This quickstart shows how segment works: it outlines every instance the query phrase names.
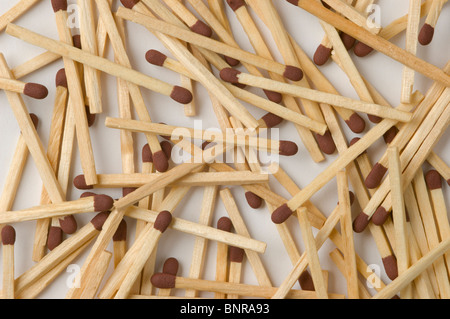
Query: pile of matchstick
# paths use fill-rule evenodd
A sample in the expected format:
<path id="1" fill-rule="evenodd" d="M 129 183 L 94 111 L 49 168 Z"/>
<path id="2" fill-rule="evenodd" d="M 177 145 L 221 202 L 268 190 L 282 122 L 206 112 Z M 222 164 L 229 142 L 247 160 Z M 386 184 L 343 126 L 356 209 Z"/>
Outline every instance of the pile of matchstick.
<path id="1" fill-rule="evenodd" d="M 450 168 L 434 149 L 445 133 L 450 119 L 449 64 L 441 69 L 416 55 L 418 46 L 430 45 L 445 0 L 411 0 L 408 14 L 383 27 L 367 24 L 368 10 L 375 0 L 288 0 L 293 10 L 306 11 L 318 19 L 325 35 L 311 58 L 288 32 L 274 2 L 284 0 L 120 0 L 78 0 L 80 26 L 79 35 L 68 27 L 67 0 L 46 1 L 54 14 L 57 40 L 14 24 L 40 0 L 17 0 L 17 4 L 0 17 L 0 31 L 46 51 L 16 68 L 9 68 L 4 54 L 0 54 L 0 87 L 5 93 L 21 131 L 0 199 L 2 233 L 2 298 L 38 298 L 82 253 L 87 255 L 74 284 L 63 297 L 76 299 L 199 298 L 213 294 L 213 298 L 253 298 L 450 299 L 450 227 L 443 180 L 450 184 Z M 117 143 L 121 146 L 122 173 L 100 175 L 91 140 L 96 115 L 105 114 L 102 72 L 117 79 L 119 118 L 107 116 L 102 126 L 121 133 Z M 292 264 L 282 283 L 274 286 L 261 258 L 273 238 L 253 238 L 242 216 L 242 210 L 267 210 L 269 215 L 254 215 L 254 222 L 267 217 L 278 232 Z M 403 64 L 401 104 L 393 108 L 357 68 L 354 59 L 381 53 Z M 221 131 L 210 135 L 205 131 L 156 122 L 150 115 L 155 105 L 145 100 L 143 89 L 158 93 L 183 106 L 184 117 L 202 117 L 198 102 L 211 105 Z M 140 25 L 158 38 L 168 51 L 149 50 L 143 57 L 155 69 L 164 68 L 180 75 L 179 85 L 171 84 L 132 68 L 126 41 L 141 41 L 126 32 L 125 23 Z M 283 168 L 283 158 L 299 153 L 299 145 L 292 141 L 264 138 L 260 135 L 277 126 L 282 131 L 284 122 L 293 123 L 305 155 L 317 163 L 328 163 L 312 181 L 301 189 L 295 181 L 302 176 L 290 176 Z M 40 205 L 21 210 L 11 210 L 29 153 L 43 182 Z M 167 237 L 167 228 L 196 237 L 190 265 L 180 265 L 175 256 L 159 266 L 156 262 L 159 243 Z M 374 286 L 375 292 L 369 291 L 366 284 L 377 276 L 356 252 L 354 233 L 371 232 L 389 281 Z M 15 273 L 15 223 L 35 222 L 33 266 L 21 274 Z M 36 129 L 39 119 L 29 112 L 22 95 L 43 100 L 51 94 L 54 98 L 49 144 L 45 147 Z M 328 240 L 337 247 L 329 254 L 347 283 L 345 295 L 330 291 L 319 250 Z M 320 69 L 325 63 L 336 63 L 347 76 L 359 99 L 342 96 Z M 196 222 L 177 217 L 175 209 L 194 187 L 204 190 Z M 56 89 L 51 91 L 41 84 L 21 82 L 20 78 L 39 72 L 58 60 L 65 66 L 56 75 Z M 329 183 L 337 183 L 338 204 L 332 212 L 321 212 L 311 198 Z M 207 281 L 203 275 L 208 245 L 216 245 L 216 279 Z M 230 19 L 238 20 L 253 48 L 253 53 L 242 49 L 234 39 Z M 277 61 L 260 30 L 256 17 L 269 29 L 283 61 Z M 275 153 L 281 157 L 265 171 L 257 160 L 259 152 Z M 417 72 L 432 80 L 428 92 L 413 91 Z M 259 285 L 243 283 L 243 262 L 248 262 Z M 176 164 L 170 161 L 174 147 L 190 155 L 191 160 Z M 381 139 L 385 144 L 381 158 L 370 158 L 368 150 Z M 215 225 L 211 224 L 219 199 L 228 213 Z M 209 101 L 196 100 L 194 86 L 201 85 L 209 94 Z M 219 159 L 232 148 L 241 160 L 229 164 Z M 73 177 L 73 153 L 78 149 L 82 172 Z M 238 205 L 231 188 L 244 192 L 248 206 Z M 401 33 L 406 33 L 405 49 L 393 44 L 390 40 Z M 122 189 L 123 196 L 116 199 L 95 190 Z M 267 114 L 257 120 L 243 102 L 263 110 Z M 79 199 L 69 200 L 66 195 L 73 188 L 85 191 Z M 272 189 L 276 182 L 292 196 L 285 198 Z M 288 224 L 297 219 L 301 236 L 295 236 Z M 178 276 L 178 266 L 189 267 L 189 276 Z M 91 221 L 80 226 L 76 216 L 88 215 Z M 142 134 L 146 145 L 136 145 L 135 134 Z M 362 211 L 352 217 L 353 201 L 358 203 Z M 126 233 L 131 220 L 135 229 L 134 239 Z M 114 62 L 104 56 L 108 47 L 114 52 Z M 142 151 L 141 164 L 136 166 L 135 150 Z M 305 252 L 298 250 L 300 237 Z M 200 142 L 187 138 L 201 136 Z M 373 124 L 369 129 L 364 116 Z"/>

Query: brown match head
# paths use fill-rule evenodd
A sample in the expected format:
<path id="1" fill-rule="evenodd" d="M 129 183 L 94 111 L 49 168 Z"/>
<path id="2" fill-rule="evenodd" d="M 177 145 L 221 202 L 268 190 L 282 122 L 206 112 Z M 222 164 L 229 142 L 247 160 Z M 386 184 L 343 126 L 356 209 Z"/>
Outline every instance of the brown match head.
<path id="1" fill-rule="evenodd" d="M 332 49 L 333 48 L 328 48 L 321 44 L 320 44 L 316 50 L 313 57 L 313 60 L 316 65 L 321 66 L 325 64 L 329 59 L 331 55 Z"/>
<path id="2" fill-rule="evenodd" d="M 85 178 L 86 177 L 82 174 L 75 177 L 73 181 L 73 185 L 76 186 L 74 187 L 80 190 L 88 190 L 93 189 L 93 186 L 91 185 L 87 185 Z"/>
<path id="3" fill-rule="evenodd" d="M 114 204 L 114 199 L 107 195 L 102 194 L 98 195 L 95 195 L 94 198 L 94 211 L 97 212 L 105 212 L 111 210 Z"/>
<path id="4" fill-rule="evenodd" d="M 126 219 L 122 219 L 116 231 L 113 236 L 113 241 L 117 242 L 122 241 L 126 241 L 127 235 L 127 224 L 125 220 Z"/>
<path id="5" fill-rule="evenodd" d="M 152 285 L 158 288 L 163 289 L 171 289 L 175 288 L 176 280 L 176 276 L 169 274 L 160 273 L 156 273 L 151 277 L 151 281 Z"/>
<path id="6" fill-rule="evenodd" d="M 163 150 L 157 152 L 152 155 L 153 159 L 153 162 L 157 171 L 163 173 L 167 171 L 169 167 L 169 163 L 165 153 Z"/>
<path id="7" fill-rule="evenodd" d="M 72 38 L 73 45 L 75 48 L 82 49 L 82 46 L 81 37 L 78 33 L 76 36 L 75 34 Z"/>
<path id="8" fill-rule="evenodd" d="M 14 245 L 16 240 L 16 234 L 15 230 L 12 226 L 8 225 L 7 225 L 5 226 L 4 226 L 1 232 L 1 236 L 3 245 Z"/>
<path id="9" fill-rule="evenodd" d="M 296 6 L 298 6 L 298 4 L 299 0 L 288 0 L 286 1 Z"/>
<path id="10" fill-rule="evenodd" d="M 282 94 L 281 94 L 278 92 L 267 90 L 263 89 L 265 90 L 263 90 L 268 99 L 273 102 L 278 104 L 282 102 L 283 99 Z"/>
<path id="11" fill-rule="evenodd" d="M 152 49 L 152 50 L 147 51 L 145 55 L 145 59 L 151 64 L 158 66 L 163 66 L 167 58 L 167 55 L 164 54 L 159 51 L 155 50 Z"/>
<path id="12" fill-rule="evenodd" d="M 383 164 L 377 163 L 373 166 L 373 167 L 371 171 L 368 175 L 365 180 L 365 184 L 369 189 L 373 189 L 377 187 L 378 187 L 387 171 L 387 168 L 382 165 Z"/>
<path id="13" fill-rule="evenodd" d="M 240 61 L 234 58 L 228 56 L 224 56 L 224 58 L 228 65 L 232 66 L 230 67 L 235 67 L 239 65 L 240 63 Z"/>
<path id="14" fill-rule="evenodd" d="M 220 71 L 220 77 L 223 81 L 231 83 L 239 83 L 239 76 L 242 72 L 238 70 L 231 68 L 225 68 Z"/>
<path id="15" fill-rule="evenodd" d="M 298 148 L 297 144 L 291 141 L 280 141 L 279 144 L 279 154 L 283 156 L 293 156 L 297 154 L 298 152 Z"/>
<path id="16" fill-rule="evenodd" d="M 48 89 L 44 86 L 40 84 L 34 83 L 26 83 L 24 87 L 23 94 L 35 99 L 45 99 L 48 95 Z"/>
<path id="17" fill-rule="evenodd" d="M 292 81 L 297 82 L 303 79 L 304 74 L 302 70 L 298 67 L 289 65 L 285 65 L 285 70 L 283 74 L 284 77 Z"/>
<path id="18" fill-rule="evenodd" d="M 245 1 L 243 0 L 227 0 L 227 2 L 230 7 L 233 11 L 235 11 L 242 7 L 246 5 Z"/>
<path id="19" fill-rule="evenodd" d="M 179 268 L 179 263 L 177 259 L 172 257 L 165 260 L 163 267 L 163 273 L 175 276 L 177 275 Z"/>
<path id="20" fill-rule="evenodd" d="M 171 98 L 175 101 L 182 104 L 187 104 L 191 103 L 193 99 L 193 95 L 192 94 L 188 89 L 178 86 L 174 86 L 172 91 L 170 95 Z"/>
<path id="21" fill-rule="evenodd" d="M 109 215 L 109 212 L 102 212 L 98 214 L 90 221 L 96 230 L 101 231 L 103 226 L 107 219 Z"/>
<path id="22" fill-rule="evenodd" d="M 172 156 L 172 151 L 173 147 L 172 143 L 166 140 L 160 143 L 161 148 L 165 155 L 167 159 L 170 159 Z"/>
<path id="23" fill-rule="evenodd" d="M 146 144 L 142 149 L 142 153 L 141 158 L 142 156 L 142 162 L 147 163 L 153 163 L 153 155 L 150 149 L 149 144 Z"/>
<path id="24" fill-rule="evenodd" d="M 304 271 L 303 271 L 299 277 L 298 281 L 302 290 L 309 291 L 315 291 L 315 289 L 311 274 L 306 270 Z"/>
<path id="25" fill-rule="evenodd" d="M 123 188 L 122 189 L 122 197 L 124 197 L 135 191 L 138 188 L 132 187 L 125 187 Z"/>
<path id="26" fill-rule="evenodd" d="M 59 227 L 51 226 L 49 229 L 47 241 L 47 248 L 51 251 L 52 251 L 62 243 L 63 237 L 63 232 L 61 228 Z"/>
<path id="27" fill-rule="evenodd" d="M 382 206 L 380 206 L 375 212 L 372 217 L 372 220 L 374 224 L 378 226 L 382 226 L 386 221 L 389 215 L 389 212 Z"/>
<path id="28" fill-rule="evenodd" d="M 191 31 L 195 32 L 196 33 L 207 37 L 211 37 L 213 33 L 213 32 L 210 26 L 207 25 L 207 24 L 200 20 L 196 20 L 198 21 L 193 25 L 190 27 Z"/>
<path id="29" fill-rule="evenodd" d="M 395 126 L 394 126 L 386 132 L 383 136 L 384 140 L 386 144 L 390 144 L 395 138 L 397 135 L 399 131 L 397 127 Z"/>
<path id="30" fill-rule="evenodd" d="M 245 193 L 245 197 L 250 207 L 254 209 L 258 209 L 262 206 L 263 200 L 257 195 L 252 192 L 249 191 Z"/>
<path id="31" fill-rule="evenodd" d="M 217 228 L 220 230 L 224 231 L 231 232 L 232 226 L 232 222 L 230 218 L 226 217 L 223 217 L 219 219 L 217 223 Z"/>
<path id="32" fill-rule="evenodd" d="M 387 275 L 391 280 L 395 280 L 398 276 L 398 267 L 396 257 L 393 255 L 389 255 L 389 256 L 382 258 L 382 261 Z"/>
<path id="33" fill-rule="evenodd" d="M 431 43 L 434 36 L 435 28 L 430 25 L 426 23 L 425 23 L 421 29 L 418 36 L 418 40 L 420 44 L 425 46 L 430 44 Z"/>
<path id="34" fill-rule="evenodd" d="M 348 120 L 345 121 L 347 125 L 352 131 L 353 132 L 357 134 L 361 133 L 365 130 L 366 126 L 366 124 L 364 120 L 359 114 L 355 113 L 353 113 Z"/>
<path id="35" fill-rule="evenodd" d="M 90 111 L 90 107 L 87 105 L 86 104 L 85 109 L 86 115 L 88 127 L 92 127 L 95 123 L 96 118 L 96 114 L 92 114 Z"/>
<path id="36" fill-rule="evenodd" d="M 63 232 L 70 235 L 75 233 L 77 231 L 78 227 L 77 221 L 73 215 L 69 215 L 59 219 L 59 223 L 61 228 Z"/>
<path id="37" fill-rule="evenodd" d="M 31 119 L 33 123 L 33 125 L 37 130 L 37 128 L 39 124 L 39 119 L 37 115 L 33 113 L 31 113 L 29 114 Z"/>
<path id="38" fill-rule="evenodd" d="M 426 183 L 427 185 L 430 190 L 441 189 L 442 187 L 442 179 L 440 174 L 435 170 L 430 170 L 425 176 Z"/>
<path id="39" fill-rule="evenodd" d="M 55 81 L 56 87 L 63 87 L 68 88 L 67 77 L 66 78 L 66 73 L 64 68 L 61 68 L 56 74 Z"/>
<path id="40" fill-rule="evenodd" d="M 336 150 L 336 146 L 331 134 L 330 131 L 326 131 L 324 135 L 316 134 L 315 134 L 317 142 L 319 146 L 319 147 L 325 154 L 330 155 L 334 154 Z"/>
<path id="41" fill-rule="evenodd" d="M 172 221 L 172 214 L 168 211 L 163 211 L 159 213 L 156 219 L 154 224 L 154 228 L 158 230 L 162 233 L 164 233 L 171 223 Z"/>
<path id="42" fill-rule="evenodd" d="M 363 212 L 362 212 L 354 219 L 353 224 L 353 230 L 357 233 L 361 233 L 365 230 L 368 225 L 370 221 L 369 216 L 367 215 Z"/>
<path id="43" fill-rule="evenodd" d="M 353 37 L 345 33 L 342 33 L 341 36 L 342 41 L 346 49 L 348 50 L 352 49 L 356 42 L 356 39 Z"/>
<path id="44" fill-rule="evenodd" d="M 276 209 L 272 214 L 271 217 L 272 222 L 273 222 L 276 224 L 281 224 L 285 222 L 293 213 L 291 209 L 289 208 L 287 204 L 284 204 Z"/>
<path id="45" fill-rule="evenodd" d="M 125 8 L 132 9 L 136 4 L 140 2 L 140 0 L 120 0 L 120 1 Z"/>
<path id="46" fill-rule="evenodd" d="M 241 263 L 243 262 L 245 252 L 244 249 L 238 247 L 232 246 L 230 246 L 229 249 L 229 258 L 230 262 Z"/>
<path id="47" fill-rule="evenodd" d="M 367 115 L 370 121 L 371 122 L 375 124 L 378 124 L 384 119 L 380 117 L 375 115 L 369 114 Z"/>
<path id="48" fill-rule="evenodd" d="M 61 10 L 63 11 L 67 11 L 67 0 L 51 0 L 51 2 L 53 9 L 55 13 Z"/>
<path id="49" fill-rule="evenodd" d="M 357 137 L 356 137 L 352 139 L 349 144 L 350 147 L 357 143 L 358 142 L 359 142 L 361 138 Z"/>
<path id="50" fill-rule="evenodd" d="M 267 128 L 272 128 L 282 123 L 284 119 L 272 113 L 268 113 L 261 118 L 264 122 Z"/>
<path id="51" fill-rule="evenodd" d="M 91 192 L 85 192 L 81 194 L 80 197 L 80 198 L 91 197 L 92 197 L 98 194 Z"/>
<path id="52" fill-rule="evenodd" d="M 370 54 L 373 50 L 374 49 L 364 43 L 360 42 L 359 42 L 357 43 L 356 43 L 353 50 L 356 56 L 360 57 L 364 57 Z"/>

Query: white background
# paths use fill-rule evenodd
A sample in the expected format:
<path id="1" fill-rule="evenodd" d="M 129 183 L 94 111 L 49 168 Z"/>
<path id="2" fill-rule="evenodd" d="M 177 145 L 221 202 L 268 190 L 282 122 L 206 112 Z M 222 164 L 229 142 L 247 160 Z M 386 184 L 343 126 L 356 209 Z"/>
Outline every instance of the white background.
<path id="1" fill-rule="evenodd" d="M 274 286 L 279 286 L 292 268 L 291 263 L 265 206 L 256 212 L 246 204 L 242 188 L 233 186 L 232 190 L 252 237 L 267 243 L 267 251 L 261 257 Z M 104 111 L 91 129 L 91 134 L 98 173 L 121 173 L 119 131 L 104 128 L 105 116 L 117 117 L 116 82 L 111 76 L 103 75 Z M 205 90 L 197 84 L 195 94 L 199 116 L 186 119 L 181 106 L 166 97 L 144 89 L 142 91 L 153 120 L 173 125 L 192 126 L 194 120 L 202 120 L 205 128 L 218 126 Z M 379 53 L 374 53 L 363 59 L 356 57 L 352 54 L 353 60 L 362 74 L 372 83 L 393 106 L 399 105 L 401 83 L 402 65 Z M 282 0 L 274 0 L 287 29 L 311 58 L 324 35 L 316 18 Z M 180 77 L 170 72 L 150 65 L 143 58 L 148 49 L 156 49 L 169 53 L 157 39 L 142 27 L 127 22 L 128 37 L 127 42 L 133 67 L 142 72 L 177 85 Z M 285 123 L 280 126 L 281 139 L 293 140 L 299 144 L 299 152 L 295 157 L 281 158 L 281 165 L 292 177 L 300 187 L 304 187 L 335 159 L 337 155 L 328 156 L 325 162 L 319 164 L 312 162 L 292 124 Z M 42 83 L 49 88 L 49 96 L 41 101 L 23 97 L 30 112 L 37 114 L 40 120 L 38 131 L 43 143 L 47 146 L 55 89 L 54 79 L 56 72 L 64 66 L 60 60 L 26 77 L 22 81 Z M 0 155 L 0 188 L 5 180 L 18 137 L 19 129 L 4 93 L 0 93 L 0 141 L 2 148 Z M 168 230 L 160 242 L 157 259 L 156 271 L 160 271 L 164 260 L 169 257 L 178 258 L 181 266 L 179 275 L 188 276 L 194 237 Z M 426 47 L 419 47 L 417 56 L 442 68 L 449 58 L 450 46 L 449 36 L 450 22 L 450 6 L 446 5 L 440 18 L 432 44 Z M 42 1 L 14 23 L 57 40 L 56 25 L 50 1 Z M 31 157 L 27 163 L 14 205 L 13 210 L 25 209 L 39 204 L 42 183 Z M 16 254 L 16 275 L 20 275 L 35 263 L 31 260 L 35 222 L 27 222 L 13 225 L 17 231 Z M 3 32 L 0 36 L 0 49 L 12 69 L 44 51 L 9 36 Z M 329 252 L 336 247 L 328 241 L 319 251 L 322 268 L 329 271 L 329 292 L 346 294 L 346 282 L 329 257 Z M 195 189 L 182 201 L 173 213 L 176 217 L 197 221 L 201 207 L 202 189 Z M 385 26 L 397 18 L 407 13 L 409 0 L 378 0 L 381 10 L 381 25 Z M 355 235 L 355 243 L 358 254 L 369 264 L 381 265 L 381 260 L 369 232 Z M 345 74 L 331 62 L 320 68 L 342 95 L 357 98 Z M 311 199 L 326 216 L 334 209 L 337 201 L 336 181 L 333 179 Z M 70 274 L 62 273 L 60 277 L 39 296 L 43 298 L 64 298 L 67 291 L 66 281 Z M 243 48 L 251 51 L 251 47 L 233 12 L 227 6 L 227 11 L 236 39 Z M 212 242 L 208 248 L 203 279 L 214 279 L 216 243 Z M 450 163 L 450 149 L 448 131 L 434 150 Z M 290 218 L 289 225 L 301 253 L 304 249 L 297 222 Z M 385 148 L 384 142 L 380 141 L 368 150 L 375 163 Z M 416 78 L 416 89 L 426 93 L 432 82 L 419 74 Z M 257 284 L 249 264 L 245 263 L 243 274 L 243 283 Z M 266 27 L 256 18 L 275 56 L 282 61 Z M 223 216 L 227 214 L 219 198 L 214 216 L 213 225 Z M 136 135 L 136 160 L 140 168 L 140 151 L 145 142 L 140 135 Z M 0 5 L 0 14 L 6 12 L 18 0 L 1 0 Z M 72 177 L 81 174 L 77 151 L 75 151 Z M 80 227 L 93 218 L 92 214 L 75 216 Z M 291 198 L 271 177 L 271 184 L 280 195 Z M 67 199 L 77 199 L 82 192 L 71 187 Z M 134 221 L 127 218 L 130 244 L 133 239 Z M 122 195 L 120 190 L 98 190 L 116 198 Z M 399 46 L 404 47 L 405 38 L 403 34 L 391 40 Z M 258 118 L 265 112 L 248 105 L 250 111 Z M 356 136 L 343 124 L 343 128 L 349 140 Z M 76 264 L 81 266 L 88 252 L 76 259 Z M 381 266 L 381 276 L 385 283 L 389 282 Z M 447 203 L 449 198 L 449 187 L 444 183 Z M 360 209 L 354 205 L 354 217 Z M 112 59 L 111 50 L 108 50 L 108 58 Z M 371 124 L 363 114 L 369 128 Z"/>

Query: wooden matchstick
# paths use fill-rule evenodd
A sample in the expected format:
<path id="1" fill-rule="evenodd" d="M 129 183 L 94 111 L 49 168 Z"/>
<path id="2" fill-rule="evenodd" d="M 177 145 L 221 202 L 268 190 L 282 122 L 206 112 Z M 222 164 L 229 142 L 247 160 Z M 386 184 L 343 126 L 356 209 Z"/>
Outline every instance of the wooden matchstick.
<path id="1" fill-rule="evenodd" d="M 434 152 L 431 152 L 430 155 L 427 160 L 439 173 L 447 182 L 450 186 L 450 169 L 448 165 Z"/>
<path id="2" fill-rule="evenodd" d="M 216 261 L 215 276 L 215 281 L 223 282 L 227 282 L 229 273 L 228 269 L 229 265 L 228 261 L 229 247 L 226 243 L 218 242 L 217 243 Z M 217 224 L 217 228 L 222 231 L 231 232 L 232 228 L 232 220 L 228 217 L 223 217 L 218 220 Z M 215 292 L 215 299 L 226 299 L 226 294 Z"/>
<path id="3" fill-rule="evenodd" d="M 429 13 L 424 24 L 419 32 L 418 37 L 419 42 L 423 45 L 427 45 L 431 43 L 434 36 L 434 32 L 442 9 L 447 0 L 433 0 L 431 6 Z"/>
<path id="4" fill-rule="evenodd" d="M 404 200 L 400 158 L 399 149 L 395 147 L 388 147 L 389 167 L 389 177 L 391 189 L 392 204 L 394 228 L 395 228 L 395 236 L 396 256 L 398 268 L 398 273 L 400 274 L 407 270 L 410 265 L 409 256 L 408 231 L 406 225 L 406 213 Z M 402 290 L 401 294 L 401 298 L 408 299 L 412 299 L 412 287 L 411 286 Z"/>
<path id="5" fill-rule="evenodd" d="M 299 0 L 293 0 L 289 2 L 300 7 L 314 15 L 320 19 L 332 25 L 338 29 L 352 36 L 356 39 L 399 62 L 406 66 L 411 68 L 429 78 L 441 83 L 446 86 L 450 86 L 450 77 L 437 67 L 425 61 L 420 59 L 377 35 L 375 35 L 361 27 L 337 14 L 330 11 L 325 8 L 319 3 L 315 1 Z"/>
<path id="6" fill-rule="evenodd" d="M 45 205 L 36 206 L 29 209 L 18 211 L 4 212 L 0 219 L 0 224 L 14 223 L 19 222 L 52 217 L 60 217 L 68 215 L 89 212 L 98 212 L 107 211 L 111 209 L 113 205 L 113 199 L 107 195 L 96 195 L 82 198 L 77 200 Z"/>
<path id="7" fill-rule="evenodd" d="M 114 266 L 117 267 L 117 266 L 120 262 L 126 253 L 127 249 L 127 223 L 124 218 L 120 223 L 112 239 L 113 241 L 113 248 Z"/>
<path id="8" fill-rule="evenodd" d="M 93 1 L 84 0 L 76 0 L 79 8 L 80 26 L 80 37 L 83 50 L 84 50 L 94 55 L 98 55 L 98 49 L 95 26 Z M 96 114 L 101 113 L 103 109 L 102 100 L 102 95 L 99 71 L 88 66 L 84 66 L 85 85 L 86 93 L 89 103 L 89 109 L 92 114 Z"/>
<path id="9" fill-rule="evenodd" d="M 0 32 L 4 30 L 7 25 L 8 24 L 14 21 L 18 18 L 24 14 L 32 7 L 40 1 L 38 0 L 21 0 L 9 10 L 0 17 Z"/>
<path id="10" fill-rule="evenodd" d="M 3 289 L 2 298 L 7 299 L 15 299 L 15 288 L 14 284 L 15 274 L 15 268 L 14 247 L 16 239 L 16 234 L 15 229 L 11 226 L 7 225 L 2 228 L 1 235 L 3 247 Z"/>
<path id="11" fill-rule="evenodd" d="M 243 249 L 232 246 L 230 247 L 229 248 L 229 269 L 228 282 L 235 283 L 239 283 L 241 282 L 243 262 L 244 260 L 245 252 Z M 240 297 L 237 295 L 227 294 L 227 299 L 237 299 Z"/>
<path id="12" fill-rule="evenodd" d="M 34 83 L 26 83 L 16 80 L 4 78 L 0 78 L 0 89 L 18 93 L 23 94 L 29 97 L 36 99 L 45 99 L 48 95 L 48 89 L 44 86 L 40 84 Z"/>

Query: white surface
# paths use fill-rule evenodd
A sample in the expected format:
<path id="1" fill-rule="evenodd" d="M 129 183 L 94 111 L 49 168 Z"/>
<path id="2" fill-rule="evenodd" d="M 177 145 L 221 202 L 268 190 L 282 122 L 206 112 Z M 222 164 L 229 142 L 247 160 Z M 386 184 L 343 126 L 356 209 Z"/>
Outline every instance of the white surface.
<path id="1" fill-rule="evenodd" d="M 270 217 L 267 207 L 255 211 L 246 204 L 242 188 L 233 186 L 232 190 L 252 237 L 267 242 L 267 251 L 261 257 L 274 286 L 279 286 L 293 267 Z M 116 84 L 115 79 L 107 75 L 102 75 L 105 113 L 98 117 L 95 126 L 90 129 L 98 173 L 121 173 L 119 134 L 117 130 L 106 129 L 103 124 L 106 116 L 117 117 Z M 185 118 L 182 107 L 168 98 L 144 89 L 142 91 L 151 115 L 155 122 L 164 122 L 174 125 L 192 126 L 194 120 L 202 119 L 204 128 L 217 126 L 206 91 L 198 84 L 195 94 L 199 115 L 194 118 Z M 398 105 L 400 96 L 402 65 L 379 53 L 375 53 L 363 59 L 352 56 L 359 70 L 383 95 L 394 106 Z M 323 36 L 323 32 L 316 18 L 282 0 L 274 0 L 287 28 L 311 58 Z M 134 69 L 178 85 L 178 76 L 168 71 L 149 65 L 143 57 L 148 49 L 156 49 L 169 53 L 157 39 L 142 27 L 127 22 L 129 52 Z M 317 164 L 312 161 L 303 146 L 292 124 L 286 123 L 280 126 L 281 139 L 291 139 L 299 144 L 300 150 L 296 156 L 281 159 L 281 165 L 290 174 L 300 187 L 304 187 L 338 156 L 328 156 L 325 162 Z M 24 97 L 28 109 L 39 116 L 40 122 L 38 132 L 44 144 L 47 145 L 54 95 L 54 78 L 57 71 L 63 67 L 62 60 L 26 77 L 24 81 L 41 83 L 49 88 L 50 94 L 45 100 L 39 101 Z M 0 93 L 0 141 L 2 148 L 0 155 L 0 186 L 4 182 L 18 137 L 19 129 L 4 93 Z M 158 252 L 156 271 L 160 271 L 164 260 L 169 257 L 178 258 L 181 266 L 179 275 L 188 276 L 194 237 L 169 230 L 161 240 Z M 446 5 L 442 13 L 432 45 L 418 48 L 419 57 L 441 67 L 448 61 L 450 49 L 449 32 L 450 26 L 450 6 Z M 57 40 L 57 33 L 50 1 L 42 1 L 14 23 Z M 39 204 L 42 182 L 30 157 L 25 168 L 22 182 L 18 191 L 13 210 L 23 209 Z M 14 225 L 17 233 L 16 252 L 16 274 L 20 275 L 34 264 L 31 259 L 35 222 L 27 222 Z M 12 68 L 44 51 L 2 33 L 0 37 L 0 49 Z M 322 268 L 329 271 L 329 291 L 346 294 L 346 282 L 327 254 L 336 247 L 329 241 L 319 250 Z M 369 232 L 355 235 L 357 252 L 367 263 L 380 265 L 382 270 L 381 276 L 385 283 L 389 282 L 384 272 L 379 255 Z M 194 221 L 198 219 L 202 197 L 202 189 L 195 189 L 181 202 L 174 216 Z M 382 27 L 408 12 L 408 0 L 379 0 Z M 349 97 L 358 98 L 344 73 L 332 62 L 320 68 L 342 94 Z M 333 179 L 311 199 L 327 216 L 334 208 L 337 201 L 336 181 Z M 71 273 L 64 273 L 42 294 L 40 298 L 64 298 L 67 291 L 66 281 Z M 227 8 L 235 37 L 244 49 L 251 50 L 248 40 L 233 13 Z M 203 279 L 214 279 L 216 243 L 210 242 Z M 450 148 L 448 131 L 434 150 L 450 163 Z M 297 223 L 292 218 L 287 222 L 302 253 L 304 248 Z M 417 74 L 416 88 L 424 93 L 431 86 L 431 81 Z M 384 143 L 380 141 L 368 150 L 374 163 L 379 157 L 379 152 L 384 150 Z M 247 261 L 243 273 L 245 283 L 258 284 Z M 256 19 L 278 59 L 282 61 L 265 26 Z M 213 221 L 213 226 L 226 212 L 219 198 Z M 136 160 L 140 168 L 140 150 L 145 143 L 141 136 L 136 136 Z M 2 0 L 0 4 L 0 14 L 6 12 L 18 0 Z M 92 213 L 76 217 L 80 227 L 93 218 Z M 67 199 L 77 199 L 82 192 L 71 187 Z M 81 174 L 77 151 L 72 176 Z M 279 194 L 289 198 L 288 194 L 271 179 L 271 183 Z M 127 219 L 130 242 L 133 237 L 134 221 Z M 401 34 L 392 41 L 404 48 L 405 37 Z M 118 198 L 121 190 L 97 190 Z M 249 110 L 258 118 L 265 113 L 249 105 Z M 76 260 L 76 264 L 82 266 L 86 253 Z M 342 125 L 349 140 L 355 136 Z M 445 184 L 444 189 L 449 200 L 449 187 Z M 359 213 L 359 207 L 354 207 L 353 214 Z M 108 57 L 113 58 L 109 49 Z"/>

